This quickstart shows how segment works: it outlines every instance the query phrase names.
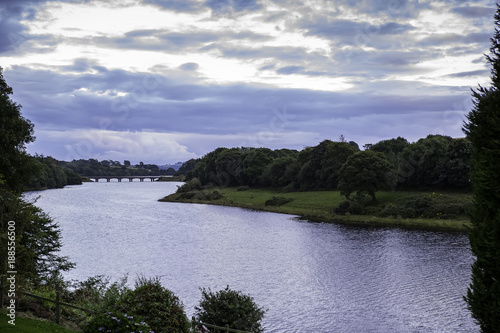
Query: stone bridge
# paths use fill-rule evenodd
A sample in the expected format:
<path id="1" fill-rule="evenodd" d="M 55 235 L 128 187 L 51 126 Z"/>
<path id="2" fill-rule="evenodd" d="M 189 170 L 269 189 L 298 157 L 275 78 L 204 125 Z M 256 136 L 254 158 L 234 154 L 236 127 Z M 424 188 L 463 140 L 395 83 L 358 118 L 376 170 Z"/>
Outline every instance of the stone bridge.
<path id="1" fill-rule="evenodd" d="M 152 182 L 155 181 L 164 176 L 81 176 L 92 180 L 96 181 L 94 182 L 99 182 L 99 180 L 104 179 L 106 179 L 108 183 L 109 181 L 110 183 L 111 179 L 117 179 L 119 183 L 120 181 L 121 183 L 122 179 L 128 179 L 130 183 L 131 181 L 132 183 L 133 179 L 139 179 L 141 183 L 142 181 L 143 183 L 144 179 L 148 179 Z"/>

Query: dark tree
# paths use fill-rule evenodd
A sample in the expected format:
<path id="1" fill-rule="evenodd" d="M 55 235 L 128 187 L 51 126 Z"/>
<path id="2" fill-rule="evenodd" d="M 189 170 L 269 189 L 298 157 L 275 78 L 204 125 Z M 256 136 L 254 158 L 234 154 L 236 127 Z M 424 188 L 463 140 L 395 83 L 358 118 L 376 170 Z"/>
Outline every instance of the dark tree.
<path id="1" fill-rule="evenodd" d="M 243 330 L 256 333 L 263 332 L 261 325 L 261 321 L 265 315 L 265 310 L 257 305 L 252 297 L 241 293 L 243 292 L 231 290 L 228 285 L 226 288 L 215 293 L 208 289 L 201 288 L 202 298 L 199 306 L 195 307 L 197 320 L 204 323 L 211 324 L 223 327 L 227 325 L 232 329 Z M 216 330 L 211 330 L 208 332 L 216 332 Z"/>
<path id="2" fill-rule="evenodd" d="M 18 276 L 16 280 L 21 283 L 28 281 L 35 285 L 60 281 L 62 271 L 70 269 L 73 265 L 66 257 L 61 257 L 57 255 L 61 247 L 60 232 L 57 225 L 44 213 L 32 204 L 23 200 L 21 194 L 36 170 L 36 166 L 41 164 L 25 152 L 25 144 L 34 141 L 33 130 L 33 124 L 28 120 L 22 117 L 20 111 L 21 106 L 10 99 L 12 90 L 5 81 L 0 67 L 0 229 L 0 272 L 5 272 L 9 270 L 18 270 Z M 8 265 L 8 253 L 7 240 L 9 244 L 15 241 L 15 267 Z M 14 232 L 7 239 L 8 231 Z M 56 177 L 63 178 L 62 171 Z M 15 223 L 15 232 L 10 229 Z M 55 176 L 53 169 L 47 168 Z"/>
<path id="3" fill-rule="evenodd" d="M 483 332 L 498 332 L 500 325 L 500 142 L 500 37 L 500 5 L 497 4 L 497 10 L 495 16 L 495 31 L 490 49 L 491 53 L 487 58 L 492 68 L 492 83 L 489 88 L 481 87 L 473 91 L 474 106 L 467 116 L 467 121 L 464 125 L 464 131 L 472 144 L 471 165 L 471 178 L 473 189 L 473 208 L 470 214 L 472 226 L 469 232 L 469 238 L 471 249 L 476 258 L 472 268 L 471 283 L 467 293 L 466 300 L 473 317 L 477 320 Z"/>
<path id="4" fill-rule="evenodd" d="M 340 177 L 340 181 L 338 187 L 342 195 L 349 199 L 351 194 L 355 192 L 370 195 L 373 201 L 376 201 L 375 191 L 394 188 L 396 179 L 393 165 L 387 161 L 386 157 L 381 153 L 369 150 L 358 152 L 348 158 L 341 168 L 339 173 Z"/>
<path id="5" fill-rule="evenodd" d="M 36 170 L 36 164 L 30 156 L 25 152 L 26 144 L 35 141 L 34 132 L 34 126 L 29 120 L 24 118 L 21 114 L 21 106 L 10 99 L 10 97 L 13 93 L 12 88 L 8 85 L 4 79 L 1 66 L 0 69 L 0 171 L 0 180 L 4 178 L 5 185 L 8 190 L 18 193 L 22 192 Z"/>

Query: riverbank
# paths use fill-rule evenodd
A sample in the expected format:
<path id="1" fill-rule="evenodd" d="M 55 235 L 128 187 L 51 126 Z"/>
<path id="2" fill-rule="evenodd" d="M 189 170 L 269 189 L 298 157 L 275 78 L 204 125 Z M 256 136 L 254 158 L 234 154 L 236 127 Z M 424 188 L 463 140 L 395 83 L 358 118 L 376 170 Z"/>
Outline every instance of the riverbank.
<path id="1" fill-rule="evenodd" d="M 225 187 L 185 193 L 174 193 L 159 200 L 165 202 L 200 203 L 245 208 L 287 214 L 297 215 L 304 219 L 319 222 L 329 222 L 356 225 L 382 226 L 427 229 L 433 229 L 465 232 L 470 225 L 468 218 L 464 215 L 451 219 L 442 219 L 438 213 L 435 218 L 404 218 L 400 216 L 396 217 L 381 217 L 369 212 L 378 212 L 388 205 L 395 205 L 403 200 L 417 196 L 438 197 L 444 193 L 426 192 L 377 192 L 378 203 L 374 206 L 370 206 L 365 215 L 354 215 L 350 214 L 340 215 L 334 213 L 333 209 L 346 199 L 337 191 L 314 191 L 281 193 L 273 189 L 235 188 Z M 471 198 L 471 194 L 457 193 L 445 193 L 445 197 L 454 199 L 458 202 L 465 202 Z"/>

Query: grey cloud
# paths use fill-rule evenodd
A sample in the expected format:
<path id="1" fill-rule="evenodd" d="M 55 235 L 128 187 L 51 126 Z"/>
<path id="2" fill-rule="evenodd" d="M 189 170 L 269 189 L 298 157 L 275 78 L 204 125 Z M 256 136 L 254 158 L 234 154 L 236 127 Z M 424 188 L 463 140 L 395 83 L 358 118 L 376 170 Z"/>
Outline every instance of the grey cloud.
<path id="1" fill-rule="evenodd" d="M 304 35 L 311 36 L 316 36 L 335 41 L 341 45 L 353 45 L 357 46 L 364 45 L 376 45 L 379 49 L 381 44 L 388 43 L 383 40 L 395 36 L 399 37 L 404 33 L 413 29 L 411 25 L 394 22 L 390 22 L 380 25 L 373 25 L 368 23 L 345 20 L 331 20 L 328 18 L 322 18 L 313 22 L 302 22 L 299 27 L 308 31 Z M 393 41 L 389 41 L 389 46 Z"/>
<path id="2" fill-rule="evenodd" d="M 185 63 L 183 64 L 179 67 L 181 70 L 190 71 L 194 71 L 198 69 L 199 67 L 200 66 L 196 63 L 190 62 L 189 63 Z"/>
<path id="3" fill-rule="evenodd" d="M 179 33 L 180 32 L 172 32 L 165 30 L 136 30 L 128 32 L 122 37 L 94 37 L 86 40 L 87 43 L 93 43 L 97 45 L 104 45 L 108 47 L 127 49 L 156 50 L 161 51 L 168 51 L 174 53 L 179 53 L 188 48 L 205 48 L 217 42 L 224 43 L 225 41 L 238 40 L 245 40 L 260 41 L 270 39 L 266 36 L 248 31 L 238 32 L 227 32 L 221 33 L 205 31 L 195 31 Z M 74 39 L 72 43 L 81 43 L 82 39 Z M 154 37 L 153 39 L 142 37 Z"/>
<path id="4" fill-rule="evenodd" d="M 234 12 L 251 11 L 255 11 L 261 9 L 262 7 L 258 0 L 208 0 L 203 4 L 211 9 L 215 14 L 220 15 L 230 15 Z"/>
<path id="5" fill-rule="evenodd" d="M 487 77 L 490 73 L 490 71 L 485 69 L 486 70 L 481 70 L 471 71 L 461 72 L 447 75 L 447 77 L 453 77 L 451 78 L 458 77 L 464 77 L 483 76 Z"/>
<path id="6" fill-rule="evenodd" d="M 490 35 L 486 33 L 471 33 L 467 35 L 462 35 L 451 33 L 446 34 L 434 34 L 420 41 L 417 45 L 424 46 L 430 46 L 437 45 L 441 46 L 444 44 L 465 43 L 466 44 L 478 43 L 482 44 L 489 43 Z"/>
<path id="7" fill-rule="evenodd" d="M 471 18 L 489 17 L 493 17 L 493 16 L 495 12 L 495 8 L 484 7 L 478 6 L 468 6 L 464 7 L 456 7 L 451 9 L 451 12 L 456 13 L 464 17 Z"/>
<path id="8" fill-rule="evenodd" d="M 283 74 L 287 75 L 292 74 L 296 74 L 304 71 L 305 67 L 301 66 L 287 66 L 285 67 L 280 68 L 275 72 L 278 74 Z"/>
<path id="9" fill-rule="evenodd" d="M 23 113 L 36 124 L 57 126 L 62 129 L 75 128 L 98 128 L 101 121 L 109 118 L 111 130 L 135 130 L 148 129 L 161 132 L 175 131 L 180 132 L 184 131 L 211 134 L 244 133 L 267 126 L 273 117 L 273 109 L 280 105 L 285 105 L 296 117 L 290 128 L 302 128 L 304 119 L 314 119 L 316 125 L 334 119 L 346 119 L 352 117 L 362 117 L 373 114 L 394 114 L 424 112 L 435 112 L 451 109 L 457 98 L 456 92 L 448 94 L 443 90 L 443 96 L 419 95 L 401 97 L 391 93 L 388 88 L 384 97 L 366 90 L 361 100 L 357 92 L 325 92 L 300 89 L 280 89 L 254 85 L 203 85 L 194 81 L 190 83 L 182 83 L 177 79 L 183 74 L 172 72 L 153 79 L 148 73 L 130 73 L 119 70 L 110 70 L 93 74 L 69 75 L 59 74 L 55 71 L 34 71 L 19 66 L 6 71 L 6 77 L 14 88 L 16 100 L 23 105 Z M 128 92 L 127 96 L 105 93 L 113 90 Z M 414 83 L 411 89 L 418 91 L 425 87 Z M 83 60 L 74 65 L 83 69 L 86 65 Z M 151 82 L 145 84 L 149 77 Z"/>
<path id="10" fill-rule="evenodd" d="M 272 64 L 270 65 L 266 65 L 259 68 L 260 71 L 269 70 L 274 69 L 276 66 Z"/>
<path id="11" fill-rule="evenodd" d="M 28 39 L 25 34 L 26 28 L 20 22 L 21 19 L 32 19 L 34 15 L 34 10 L 33 5 L 44 2 L 46 1 L 9 0 L 0 1 L 0 53 L 13 50 Z"/>
<path id="12" fill-rule="evenodd" d="M 145 4 L 149 4 L 157 6 L 167 10 L 171 10 L 177 12 L 185 12 L 192 13 L 201 11 L 203 8 L 199 3 L 195 1 L 177 0 L 143 0 Z"/>

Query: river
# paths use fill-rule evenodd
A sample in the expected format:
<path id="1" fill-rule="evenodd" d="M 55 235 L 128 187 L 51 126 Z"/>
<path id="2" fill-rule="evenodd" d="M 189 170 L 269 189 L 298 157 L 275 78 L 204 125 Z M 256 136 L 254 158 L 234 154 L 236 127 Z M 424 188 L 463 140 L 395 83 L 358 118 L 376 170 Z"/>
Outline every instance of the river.
<path id="1" fill-rule="evenodd" d="M 27 198 L 39 197 L 36 205 L 48 213 L 60 226 L 63 244 L 61 255 L 67 255 L 78 266 L 64 276 L 68 279 L 83 280 L 94 275 L 106 275 L 115 281 L 128 274 L 130 283 L 139 275 L 160 278 L 164 286 L 175 293 L 183 303 L 188 317 L 192 315 L 201 298 L 200 286 L 216 291 L 228 287 L 252 296 L 258 305 L 268 309 L 263 324 L 267 332 L 479 332 L 478 328 L 471 317 L 463 300 L 470 278 L 470 269 L 473 259 L 465 234 L 384 228 L 371 228 L 302 221 L 293 216 L 237 208 L 206 205 L 158 202 L 160 198 L 175 191 L 177 182 L 134 182 L 89 183 L 52 190 L 26 193 Z"/>

